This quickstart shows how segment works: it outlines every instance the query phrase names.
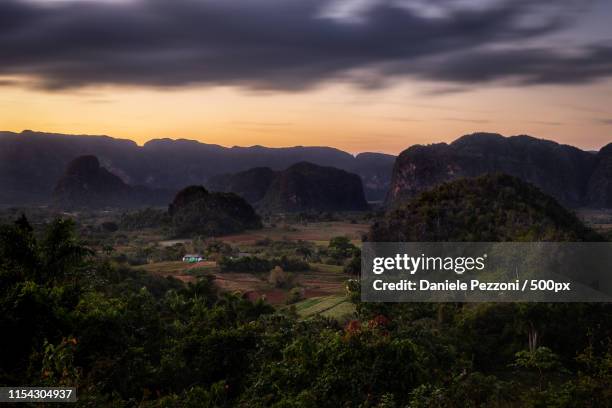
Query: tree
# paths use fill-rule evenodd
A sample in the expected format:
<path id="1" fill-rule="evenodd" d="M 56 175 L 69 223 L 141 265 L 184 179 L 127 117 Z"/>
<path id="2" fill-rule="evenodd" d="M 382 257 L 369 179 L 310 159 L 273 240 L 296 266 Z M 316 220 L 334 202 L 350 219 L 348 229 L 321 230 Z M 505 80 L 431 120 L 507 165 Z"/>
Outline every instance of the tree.
<path id="1" fill-rule="evenodd" d="M 351 243 L 348 237 L 344 236 L 339 236 L 331 239 L 328 246 L 328 253 L 331 258 L 338 260 L 342 260 L 350 257 L 354 255 L 357 249 L 357 247 Z"/>
<path id="2" fill-rule="evenodd" d="M 287 272 L 286 272 L 279 266 L 275 266 L 270 272 L 268 280 L 273 285 L 278 288 L 282 288 L 288 286 L 290 282 L 290 277 Z"/>
<path id="3" fill-rule="evenodd" d="M 538 372 L 539 386 L 540 391 L 543 389 L 544 373 L 552 371 L 560 372 L 565 371 L 558 356 L 547 347 L 538 347 L 533 350 L 524 350 L 516 353 L 516 359 L 513 366 L 530 370 L 535 370 Z"/>
<path id="4" fill-rule="evenodd" d="M 359 249 L 355 249 L 355 254 L 351 259 L 348 264 L 344 266 L 343 271 L 345 274 L 354 275 L 359 275 L 361 272 L 361 252 Z"/>
<path id="5" fill-rule="evenodd" d="M 43 237 L 40 243 L 41 270 L 45 274 L 44 279 L 60 280 L 65 277 L 71 275 L 74 270 L 80 266 L 85 257 L 92 254 L 92 251 L 83 246 L 76 236 L 74 221 L 66 219 L 55 219 L 47 228 Z"/>
<path id="6" fill-rule="evenodd" d="M 307 245 L 301 244 L 295 249 L 295 253 L 300 256 L 305 260 L 309 260 L 312 256 L 313 254 L 313 250 Z"/>

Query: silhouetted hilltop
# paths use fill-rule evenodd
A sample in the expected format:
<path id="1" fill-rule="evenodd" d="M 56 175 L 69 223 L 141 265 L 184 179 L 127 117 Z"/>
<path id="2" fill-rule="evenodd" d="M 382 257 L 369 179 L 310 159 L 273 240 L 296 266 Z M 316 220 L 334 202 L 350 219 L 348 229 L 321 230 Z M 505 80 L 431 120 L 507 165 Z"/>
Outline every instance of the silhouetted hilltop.
<path id="1" fill-rule="evenodd" d="M 246 199 L 249 203 L 254 204 L 260 201 L 265 195 L 268 189 L 278 173 L 267 167 L 258 167 L 244 171 L 232 174 L 226 174 L 213 177 L 207 181 L 206 185 L 211 191 L 228 192 L 233 192 Z"/>
<path id="2" fill-rule="evenodd" d="M 553 198 L 545 194 L 532 185 L 512 176 L 497 174 L 483 176 L 476 178 L 467 178 L 442 184 L 422 193 L 390 210 L 372 226 L 367 240 L 379 242 L 409 241 L 422 242 L 447 241 L 451 242 L 542 241 L 596 241 L 603 240 L 600 236 L 585 226 L 575 215 L 564 208 Z"/>
<path id="3" fill-rule="evenodd" d="M 156 139 L 148 142 L 142 147 L 130 140 L 115 139 L 107 136 L 79 136 L 25 131 L 21 133 L 0 132 L 0 189 L 3 193 L 0 204 L 47 203 L 57 181 L 63 174 L 68 163 L 76 157 L 84 155 L 96 155 L 110 172 L 117 175 L 128 184 L 176 191 L 187 185 L 199 185 L 215 175 L 240 172 L 256 167 L 268 167 L 277 172 L 301 161 L 306 161 L 325 166 L 333 166 L 357 173 L 363 178 L 369 200 L 384 199 L 391 176 L 393 156 L 377 155 L 366 163 L 359 157 L 354 157 L 348 153 L 330 147 L 306 147 L 270 148 L 259 146 L 231 148 L 189 140 Z"/>
<path id="4" fill-rule="evenodd" d="M 388 201 L 394 203 L 414 196 L 441 183 L 464 177 L 475 177 L 483 174 L 499 172 L 512 175 L 537 186 L 566 205 L 572 207 L 593 205 L 589 196 L 598 196 L 596 192 L 588 194 L 590 181 L 598 165 L 599 157 L 602 153 L 595 154 L 583 151 L 574 147 L 527 136 L 504 137 L 497 134 L 477 133 L 461 137 L 450 144 L 443 143 L 424 146 L 420 145 L 413 146 L 402 152 L 395 163 Z M 606 173 L 602 170 L 599 174 L 606 179 Z"/>
<path id="5" fill-rule="evenodd" d="M 64 174 L 57 183 L 53 192 L 53 204 L 58 207 L 67 209 L 78 208 L 125 207 L 131 207 L 143 205 L 162 205 L 169 197 L 169 192 L 161 190 L 153 190 L 142 187 L 133 187 L 127 184 L 117 176 L 101 166 L 97 157 L 90 155 L 78 157 L 69 163 Z"/>
<path id="6" fill-rule="evenodd" d="M 363 190 L 362 182 L 359 176 L 333 167 L 322 167 L 305 161 L 292 166 L 277 174 L 267 190 L 265 195 L 258 205 L 261 210 L 275 212 L 324 211 L 359 211 L 368 209 Z"/>
<path id="7" fill-rule="evenodd" d="M 98 160 L 95 156 L 88 155 L 79 157 L 73 160 L 68 166 L 65 174 L 58 182 L 54 190 L 53 199 L 55 205 L 66 208 L 81 207 L 102 207 L 110 205 L 118 205 L 129 193 L 130 187 L 119 178 L 101 166 Z"/>
<path id="8" fill-rule="evenodd" d="M 211 193 L 201 186 L 190 186 L 180 191 L 175 197 L 168 210 L 176 235 L 192 235 L 213 236 L 242 231 L 246 229 L 262 228 L 261 220 L 252 207 L 242 198 L 232 193 Z"/>

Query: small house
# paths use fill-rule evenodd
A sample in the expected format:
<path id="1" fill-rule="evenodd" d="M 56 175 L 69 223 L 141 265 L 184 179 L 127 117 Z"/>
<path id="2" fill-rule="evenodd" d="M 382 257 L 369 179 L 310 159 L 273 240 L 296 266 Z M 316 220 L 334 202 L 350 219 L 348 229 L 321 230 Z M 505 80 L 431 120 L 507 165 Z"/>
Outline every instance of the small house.
<path id="1" fill-rule="evenodd" d="M 204 260 L 203 256 L 199 254 L 187 254 L 183 256 L 182 261 L 188 263 L 195 263 L 200 262 Z"/>

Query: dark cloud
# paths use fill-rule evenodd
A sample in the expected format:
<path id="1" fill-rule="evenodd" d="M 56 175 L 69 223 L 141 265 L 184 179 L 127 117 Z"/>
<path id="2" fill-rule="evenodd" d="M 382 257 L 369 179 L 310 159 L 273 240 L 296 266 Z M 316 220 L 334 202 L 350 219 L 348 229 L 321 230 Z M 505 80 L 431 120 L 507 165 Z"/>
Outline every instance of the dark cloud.
<path id="1" fill-rule="evenodd" d="M 588 45 L 577 55 L 569 55 L 551 48 L 529 49 L 515 47 L 564 28 L 571 18 L 576 0 L 547 1 L 543 0 L 487 0 L 488 7 L 451 6 L 452 2 L 441 0 L 436 3 L 445 13 L 422 13 L 400 1 L 372 1 L 368 7 L 362 7 L 357 18 L 333 18 L 324 12 L 338 1 L 325 0 L 138 0 L 119 2 L 54 2 L 46 4 L 23 0 L 0 0 L 0 75 L 25 75 L 32 78 L 34 85 L 52 89 L 101 84 L 160 86 L 182 86 L 191 84 L 234 85 L 259 89 L 304 89 L 329 80 L 351 81 L 367 87 L 381 86 L 390 79 L 407 75 L 460 84 L 516 78 L 525 84 L 558 83 L 582 83 L 606 77 L 612 73 L 612 47 L 605 45 Z"/>
<path id="2" fill-rule="evenodd" d="M 470 50 L 460 53 L 447 54 L 442 58 L 434 58 L 412 64 L 402 63 L 388 70 L 393 73 L 412 73 L 423 78 L 468 84 L 507 79 L 515 83 L 526 85 L 549 84 L 577 84 L 591 81 L 612 75 L 612 46 L 604 45 L 589 45 L 571 53 L 566 51 L 559 51 L 543 48 L 492 50 Z"/>

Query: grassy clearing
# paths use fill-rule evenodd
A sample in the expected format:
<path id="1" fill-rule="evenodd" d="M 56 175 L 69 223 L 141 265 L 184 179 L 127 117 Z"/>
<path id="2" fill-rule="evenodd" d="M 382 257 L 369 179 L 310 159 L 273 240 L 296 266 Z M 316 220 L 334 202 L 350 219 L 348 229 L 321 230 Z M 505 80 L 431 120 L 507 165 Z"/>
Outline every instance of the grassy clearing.
<path id="1" fill-rule="evenodd" d="M 144 270 L 151 273 L 155 274 L 164 275 L 173 275 L 181 273 L 188 268 L 188 265 L 181 261 L 170 261 L 168 262 L 164 262 L 150 263 L 142 265 L 136 267 L 136 269 Z"/>
<path id="2" fill-rule="evenodd" d="M 298 314 L 301 318 L 307 318 L 319 315 L 336 319 L 340 321 L 345 320 L 354 314 L 355 310 L 355 307 L 345 296 L 334 295 L 307 299 L 295 304 L 296 310 Z"/>
<path id="3" fill-rule="evenodd" d="M 201 262 L 191 267 L 187 268 L 184 272 L 189 275 L 197 277 L 201 277 L 208 274 L 215 273 L 219 272 L 219 268 L 215 262 Z"/>
<path id="4" fill-rule="evenodd" d="M 295 304 L 296 309 L 298 313 L 302 313 L 303 311 L 308 309 L 320 303 L 322 298 L 320 297 L 316 297 L 308 299 L 302 301 Z"/>
<path id="5" fill-rule="evenodd" d="M 335 319 L 340 322 L 344 322 L 351 319 L 355 317 L 356 310 L 355 305 L 346 300 L 340 303 L 333 307 L 321 313 L 322 316 Z"/>
<path id="6" fill-rule="evenodd" d="M 215 262 L 201 262 L 193 264 L 189 264 L 181 261 L 171 261 L 167 262 L 158 262 L 141 265 L 136 267 L 136 269 L 144 270 L 150 273 L 159 275 L 168 276 L 183 275 L 187 274 L 192 275 L 196 275 L 199 273 L 214 272 L 218 270 L 217 266 Z"/>

